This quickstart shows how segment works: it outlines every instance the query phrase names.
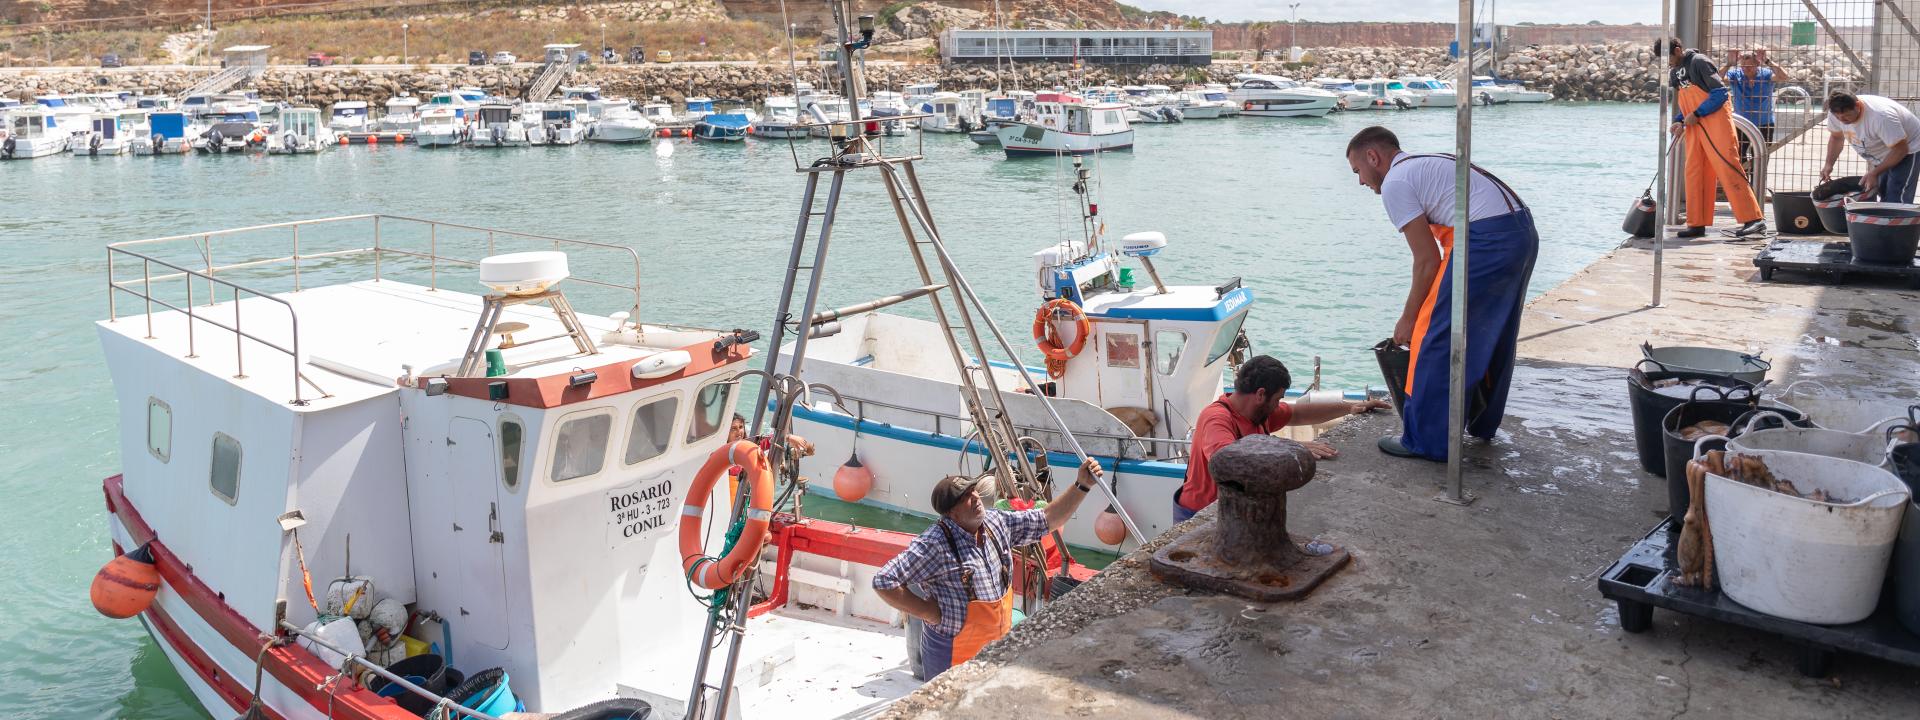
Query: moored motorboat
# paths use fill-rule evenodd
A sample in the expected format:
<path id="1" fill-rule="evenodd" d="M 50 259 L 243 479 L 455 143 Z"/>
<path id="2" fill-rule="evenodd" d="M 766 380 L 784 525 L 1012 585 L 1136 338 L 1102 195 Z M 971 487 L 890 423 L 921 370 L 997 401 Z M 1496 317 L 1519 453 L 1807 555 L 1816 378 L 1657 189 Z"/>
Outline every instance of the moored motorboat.
<path id="1" fill-rule="evenodd" d="M 466 133 L 468 127 L 458 115 L 456 109 L 446 105 L 426 107 L 420 114 L 420 124 L 412 136 L 413 141 L 422 148 L 451 147 L 460 145 Z"/>
<path id="2" fill-rule="evenodd" d="M 155 110 L 148 115 L 148 131 L 133 144 L 133 152 L 138 155 L 182 154 L 191 150 L 191 142 L 202 130 L 193 124 L 188 114 L 181 110 Z"/>
<path id="3" fill-rule="evenodd" d="M 417 132 L 420 122 L 419 112 L 420 104 L 419 98 L 403 93 L 389 99 L 385 104 L 385 112 L 378 121 L 377 128 L 379 132 L 409 136 Z"/>
<path id="4" fill-rule="evenodd" d="M 750 132 L 753 136 L 780 139 L 808 137 L 808 123 L 800 115 L 800 109 L 794 96 L 773 96 L 766 100 L 767 113 L 761 122 L 751 125 Z"/>
<path id="5" fill-rule="evenodd" d="M 1321 117 L 1334 110 L 1340 100 L 1335 94 L 1321 89 L 1304 87 L 1285 77 L 1260 74 L 1245 73 L 1235 75 L 1238 85 L 1228 96 L 1239 105 L 1241 115 L 1261 117 Z"/>
<path id="6" fill-rule="evenodd" d="M 365 133 L 373 129 L 374 122 L 370 115 L 370 108 L 365 101 L 342 101 L 332 104 L 328 125 L 330 130 L 337 134 Z"/>
<path id="7" fill-rule="evenodd" d="M 76 155 L 94 157 L 115 155 L 131 153 L 148 131 L 148 111 L 137 109 L 124 109 L 96 115 L 91 122 L 91 128 L 69 139 L 69 150 Z"/>
<path id="8" fill-rule="evenodd" d="M 656 125 L 631 106 L 615 106 L 604 108 L 589 131 L 587 139 L 594 142 L 613 143 L 632 143 L 649 142 L 655 135 L 658 129 Z"/>
<path id="9" fill-rule="evenodd" d="M 1404 76 L 1398 79 L 1419 107 L 1454 107 L 1457 102 L 1457 93 L 1451 84 L 1433 77 L 1419 76 Z"/>
<path id="10" fill-rule="evenodd" d="M 268 131 L 266 145 L 268 154 L 314 154 L 335 146 L 337 142 L 335 133 L 322 122 L 320 111 L 316 108 L 306 107 L 291 107 L 281 111 Z"/>
<path id="11" fill-rule="evenodd" d="M 743 112 L 733 112 L 716 112 L 703 115 L 694 122 L 692 130 L 693 139 L 702 141 L 735 142 L 745 140 L 751 123 L 749 116 Z"/>
<path id="12" fill-rule="evenodd" d="M 492 148 L 525 147 L 531 144 L 532 128 L 528 127 L 528 121 L 514 116 L 515 106 L 505 103 L 491 102 L 480 105 L 474 112 L 473 121 L 463 134 L 462 146 L 472 148 Z M 423 125 L 423 136 L 427 128 Z"/>
<path id="13" fill-rule="evenodd" d="M 0 159 L 6 160 L 39 158 L 57 154 L 66 151 L 69 146 L 69 134 L 57 125 L 58 121 L 46 108 L 35 106 L 26 106 L 13 109 L 8 114 L 8 131 L 4 139 L 0 139 Z"/>
<path id="14" fill-rule="evenodd" d="M 1090 104 L 1075 96 L 1050 92 L 1037 95 L 1032 120 L 1009 122 L 995 130 L 1006 157 L 1075 155 L 1131 149 L 1134 141 L 1134 133 L 1124 114 L 1128 106 L 1120 103 Z"/>

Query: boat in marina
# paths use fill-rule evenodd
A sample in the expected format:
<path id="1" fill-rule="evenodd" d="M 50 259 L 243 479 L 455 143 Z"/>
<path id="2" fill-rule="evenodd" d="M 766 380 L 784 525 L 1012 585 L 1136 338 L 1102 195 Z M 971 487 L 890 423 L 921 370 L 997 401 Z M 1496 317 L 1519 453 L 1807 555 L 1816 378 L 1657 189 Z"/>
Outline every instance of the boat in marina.
<path id="1" fill-rule="evenodd" d="M 1089 103 L 1076 96 L 1055 92 L 1037 94 L 1033 117 L 1029 120 L 1008 123 L 994 130 L 1007 157 L 1075 155 L 1130 149 L 1133 145 L 1134 132 L 1124 115 L 1128 105 L 1117 103 Z"/>
<path id="2" fill-rule="evenodd" d="M 660 128 L 663 135 L 671 135 L 675 130 L 690 131 L 692 121 L 673 112 L 672 105 L 658 98 L 640 105 L 641 115 Z"/>
<path id="3" fill-rule="evenodd" d="M 1210 99 L 1207 91 L 1197 88 L 1190 88 L 1176 94 L 1174 107 L 1180 112 L 1183 119 L 1215 119 L 1227 116 L 1227 112 L 1234 107 L 1232 102 L 1226 99 L 1223 91 L 1218 99 Z"/>
<path id="4" fill-rule="evenodd" d="M 420 124 L 412 136 L 413 141 L 420 147 L 452 147 L 460 145 L 467 133 L 468 126 L 452 106 L 429 106 L 420 112 Z"/>
<path id="5" fill-rule="evenodd" d="M 7 113 L 8 131 L 4 140 L 0 140 L 0 159 L 10 160 L 39 158 L 58 154 L 67 150 L 71 133 L 65 132 L 65 128 L 58 125 L 59 119 L 44 107 L 36 105 L 16 108 Z"/>
<path id="6" fill-rule="evenodd" d="M 492 148 L 525 147 L 532 144 L 532 130 L 525 119 L 515 116 L 515 105 L 501 102 L 492 102 L 481 105 L 473 111 L 473 122 L 463 130 L 461 144 L 466 148 Z M 421 142 L 426 142 L 425 134 L 428 128 L 423 118 Z"/>
<path id="7" fill-rule="evenodd" d="M 1543 103 L 1552 100 L 1553 96 L 1552 92 L 1530 88 L 1524 81 L 1499 79 L 1495 83 L 1507 91 L 1508 101 L 1514 103 Z"/>
<path id="8" fill-rule="evenodd" d="M 831 123 L 842 123 L 852 118 L 851 104 L 844 98 L 836 94 L 814 93 L 805 98 L 806 105 L 802 109 L 806 115 L 808 136 L 826 138 Z"/>
<path id="9" fill-rule="evenodd" d="M 901 93 L 909 108 L 918 108 L 932 99 L 935 94 L 939 91 L 937 83 L 927 82 L 909 84 L 903 87 Z"/>
<path id="10" fill-rule="evenodd" d="M 1355 81 L 1354 85 L 1357 90 L 1364 92 L 1372 98 L 1372 107 L 1376 109 L 1415 109 L 1419 106 L 1412 94 L 1400 81 L 1383 78 L 1372 78 Z"/>
<path id="11" fill-rule="evenodd" d="M 313 154 L 334 147 L 337 142 L 335 133 L 323 122 L 320 111 L 311 107 L 292 107 L 281 111 L 267 132 L 266 151 L 270 154 Z"/>
<path id="12" fill-rule="evenodd" d="M 148 111 L 136 109 L 122 109 L 94 115 L 89 129 L 73 136 L 69 141 L 69 150 L 75 155 L 93 157 L 129 154 L 148 130 Z"/>
<path id="13" fill-rule="evenodd" d="M 184 110 L 156 110 L 149 113 L 147 120 L 148 129 L 144 136 L 137 138 L 133 145 L 133 152 L 138 155 L 181 154 L 191 150 L 191 141 L 204 131 Z"/>
<path id="14" fill-rule="evenodd" d="M 708 113 L 695 120 L 692 129 L 692 138 L 701 141 L 736 142 L 745 140 L 751 125 L 750 117 L 742 111 Z"/>
<path id="15" fill-rule="evenodd" d="M 1333 93 L 1316 88 L 1303 87 L 1291 79 L 1273 75 L 1243 73 L 1235 76 L 1237 85 L 1229 94 L 1229 98 L 1240 106 L 1240 114 L 1258 117 L 1321 117 L 1334 110 L 1339 98 Z"/>
<path id="16" fill-rule="evenodd" d="M 579 144 L 587 137 L 587 127 L 579 115 L 579 107 L 562 103 L 528 103 L 522 110 L 524 120 L 527 124 L 527 138 L 534 145 L 562 146 Z"/>
<path id="17" fill-rule="evenodd" d="M 595 142 L 610 143 L 639 143 L 648 142 L 658 133 L 658 127 L 638 110 L 629 105 L 620 105 L 604 108 L 588 131 L 587 140 Z"/>
<path id="18" fill-rule="evenodd" d="M 934 94 L 918 106 L 918 112 L 930 116 L 918 119 L 918 129 L 924 132 L 950 134 L 971 132 L 981 128 L 976 122 L 980 113 L 979 108 L 959 93 L 941 91 Z"/>
<path id="19" fill-rule="evenodd" d="M 436 92 L 430 96 L 424 108 L 446 107 L 453 110 L 455 117 L 463 121 L 470 121 L 470 115 L 478 108 L 482 101 L 486 100 L 484 93 L 480 93 L 477 99 L 474 92 L 465 89 Z"/>
<path id="20" fill-rule="evenodd" d="M 1338 110 L 1349 111 L 1377 109 L 1376 98 L 1369 92 L 1358 89 L 1353 81 L 1346 78 L 1317 77 L 1309 81 L 1309 85 L 1334 93 L 1339 99 Z"/>
<path id="21" fill-rule="evenodd" d="M 362 133 L 370 131 L 374 124 L 368 104 L 363 101 L 350 101 L 335 102 L 331 107 L 330 118 L 328 123 L 329 129 L 338 134 Z"/>
<path id="22" fill-rule="evenodd" d="M 684 120 L 690 122 L 695 121 L 715 111 L 713 99 L 705 96 L 692 96 L 685 99 L 684 104 L 684 109 L 680 116 Z"/>
<path id="23" fill-rule="evenodd" d="M 175 97 L 163 95 L 143 95 L 135 96 L 133 107 L 141 109 L 156 110 L 165 110 L 178 109 L 179 103 Z"/>
<path id="24" fill-rule="evenodd" d="M 1493 105 L 1506 104 L 1513 101 L 1516 92 L 1511 86 L 1502 84 L 1492 77 L 1483 75 L 1473 75 L 1471 79 L 1471 91 L 1476 103 L 1487 105 Z"/>
<path id="25" fill-rule="evenodd" d="M 410 137 L 417 131 L 420 124 L 420 100 L 408 94 L 403 93 L 387 100 L 384 106 L 384 112 L 377 124 L 377 130 L 382 133 L 397 134 Z"/>
<path id="26" fill-rule="evenodd" d="M 249 152 L 258 149 L 264 141 L 264 135 L 255 123 L 240 121 L 216 120 L 190 142 L 192 148 L 199 154 L 217 154 Z"/>
<path id="27" fill-rule="evenodd" d="M 1458 101 L 1456 91 L 1451 84 L 1433 77 L 1421 76 L 1402 76 L 1399 81 L 1411 96 L 1415 104 L 1421 107 L 1454 107 Z"/>
<path id="28" fill-rule="evenodd" d="M 807 122 L 800 116 L 800 109 L 794 96 L 771 96 L 766 101 L 767 113 L 761 121 L 749 127 L 752 136 L 778 139 L 801 138 L 809 136 Z"/>

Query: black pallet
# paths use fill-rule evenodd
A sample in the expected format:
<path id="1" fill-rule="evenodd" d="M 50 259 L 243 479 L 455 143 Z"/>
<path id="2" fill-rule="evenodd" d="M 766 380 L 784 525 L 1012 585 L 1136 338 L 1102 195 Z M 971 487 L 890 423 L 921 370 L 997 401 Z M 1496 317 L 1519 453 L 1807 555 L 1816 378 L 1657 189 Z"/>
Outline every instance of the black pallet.
<path id="1" fill-rule="evenodd" d="M 1847 242 L 1826 242 L 1818 240 L 1798 240 L 1776 239 L 1757 255 L 1753 262 L 1759 268 L 1762 280 L 1772 280 L 1776 269 L 1812 274 L 1825 283 L 1837 284 L 1849 276 L 1873 276 L 1905 279 L 1911 287 L 1920 289 L 1920 256 L 1907 265 L 1858 264 L 1852 261 L 1850 247 Z"/>
<path id="2" fill-rule="evenodd" d="M 1800 646 L 1795 666 L 1806 676 L 1823 678 L 1830 672 L 1835 653 L 1844 651 L 1920 668 L 1920 638 L 1901 625 L 1894 617 L 1892 593 L 1885 593 L 1875 613 L 1866 620 L 1847 625 L 1824 626 L 1783 619 L 1746 608 L 1716 590 L 1709 591 L 1675 585 L 1670 579 L 1678 574 L 1670 548 L 1670 539 L 1679 522 L 1669 516 L 1601 574 L 1597 585 L 1601 595 L 1618 603 L 1621 627 L 1629 633 L 1642 633 L 1652 628 L 1652 612 L 1655 607 L 1766 631 L 1786 638 Z"/>

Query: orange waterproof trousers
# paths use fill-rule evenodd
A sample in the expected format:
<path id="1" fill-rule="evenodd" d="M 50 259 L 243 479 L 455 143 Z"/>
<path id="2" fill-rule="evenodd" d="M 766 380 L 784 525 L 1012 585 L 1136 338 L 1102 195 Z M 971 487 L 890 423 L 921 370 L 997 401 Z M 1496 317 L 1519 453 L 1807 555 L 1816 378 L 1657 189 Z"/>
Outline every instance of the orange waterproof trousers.
<path id="1" fill-rule="evenodd" d="M 1736 221 L 1742 224 L 1763 218 L 1762 212 L 1746 179 L 1738 153 L 1738 146 L 1731 119 L 1730 105 L 1723 105 L 1718 111 L 1698 119 L 1697 123 L 1685 130 L 1685 170 L 1687 225 L 1698 228 L 1713 225 L 1716 202 L 1716 186 L 1724 186 Z M 1682 114 L 1691 115 L 1708 97 L 1708 92 L 1691 84 L 1679 90 L 1678 105 Z"/>

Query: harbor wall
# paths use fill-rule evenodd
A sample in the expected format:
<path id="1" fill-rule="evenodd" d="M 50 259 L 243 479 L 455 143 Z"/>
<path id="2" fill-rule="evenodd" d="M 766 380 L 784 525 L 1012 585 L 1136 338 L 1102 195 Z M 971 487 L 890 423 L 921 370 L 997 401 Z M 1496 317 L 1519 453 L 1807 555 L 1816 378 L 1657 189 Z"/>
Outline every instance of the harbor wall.
<path id="1" fill-rule="evenodd" d="M 1357 78 L 1444 74 L 1450 69 L 1446 50 L 1433 48 L 1320 48 L 1304 63 L 1220 61 L 1205 67 L 1147 66 L 1089 66 L 1078 69 L 1063 63 L 1026 64 L 998 71 L 991 65 L 943 66 L 931 63 L 872 63 L 868 74 L 875 86 L 898 87 L 912 82 L 935 81 L 946 89 L 996 86 L 1034 88 L 1099 84 L 1163 84 L 1175 86 L 1199 82 L 1229 82 L 1237 72 L 1271 73 L 1305 79 L 1318 76 Z M 256 82 L 263 98 L 324 105 L 348 98 L 378 103 L 402 91 L 421 95 L 455 86 L 478 86 L 500 95 L 517 95 L 538 69 L 536 65 L 504 67 L 322 68 L 272 67 Z M 1622 42 L 1612 44 L 1549 46 L 1508 54 L 1501 62 L 1501 76 L 1524 80 L 1565 100 L 1654 101 L 1658 68 L 1647 44 Z M 688 64 L 607 65 L 582 69 L 567 84 L 595 84 L 611 95 L 639 98 L 658 96 L 674 101 L 693 94 L 758 101 L 788 85 L 791 75 L 783 62 Z M 105 87 L 181 92 L 212 70 L 126 68 L 118 70 L 23 71 L 0 74 L 0 93 L 25 100 L 39 93 L 93 91 Z M 1780 55 L 1793 83 L 1818 88 L 1822 76 L 1851 74 L 1851 67 L 1837 51 L 1809 51 Z M 801 64 L 801 79 L 828 88 L 825 64 Z"/>

